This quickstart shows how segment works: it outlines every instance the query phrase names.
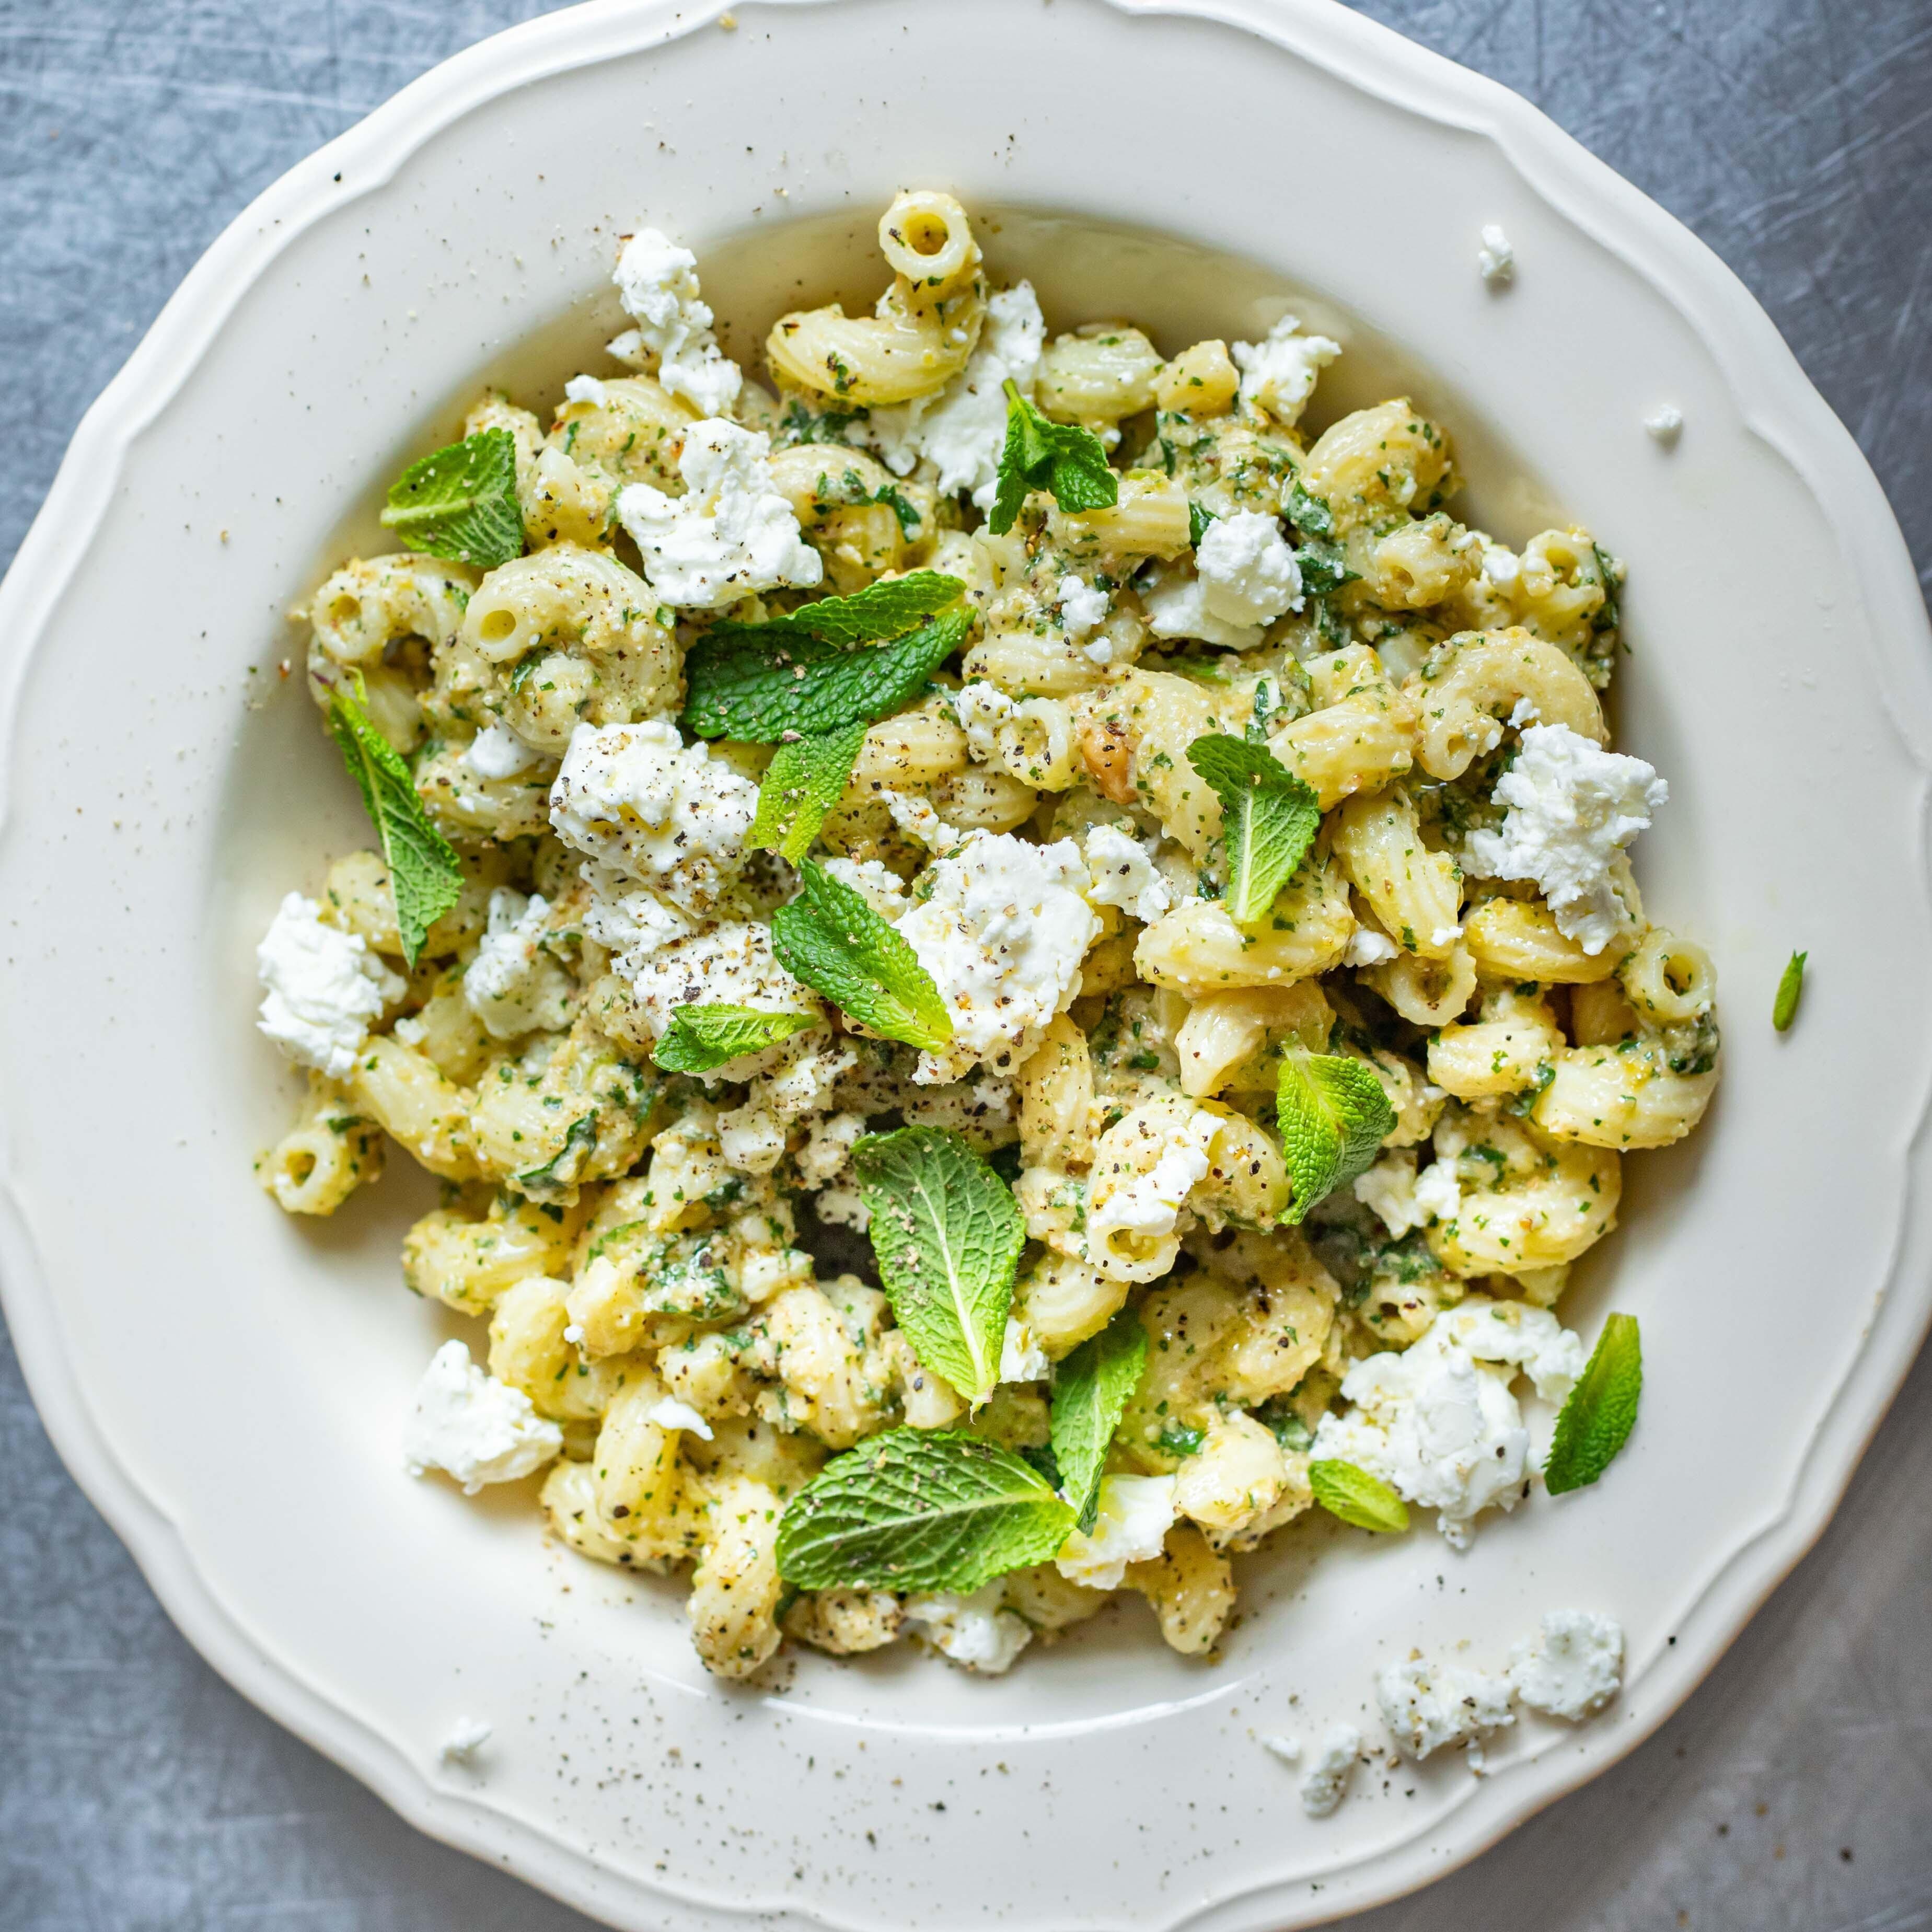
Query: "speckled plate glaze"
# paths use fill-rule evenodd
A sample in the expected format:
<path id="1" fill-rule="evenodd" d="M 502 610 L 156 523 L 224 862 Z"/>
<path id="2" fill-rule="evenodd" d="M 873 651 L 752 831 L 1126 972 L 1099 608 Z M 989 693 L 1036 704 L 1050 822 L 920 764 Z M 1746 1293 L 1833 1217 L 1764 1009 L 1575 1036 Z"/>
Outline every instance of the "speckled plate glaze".
<path id="1" fill-rule="evenodd" d="M 5 734 L 0 1250 L 8 1318 L 51 1433 L 187 1634 L 231 1681 L 430 1832 L 622 1927 L 1252 1928 L 1308 1925 L 1424 1883 L 1627 1751 L 1678 1705 L 1822 1526 L 1932 1313 L 1922 1122 L 1932 1046 L 1917 988 L 1932 946 L 1923 841 L 1932 651 L 1906 552 L 1874 478 L 1747 292 L 1692 236 L 1511 94 L 1323 0 L 975 0 L 973 8 L 829 0 L 713 10 L 635 0 L 547 16 L 441 67 L 270 190 L 208 252 L 83 425 L 0 598 Z M 790 297 L 877 287 L 869 229 L 899 183 L 950 186 L 980 215 L 996 272 L 1034 274 L 1056 326 L 1124 310 L 1163 336 L 1252 334 L 1289 304 L 1348 344 L 1321 414 L 1407 387 L 1456 434 L 1483 520 L 1519 541 L 1558 509 L 1588 524 L 1630 562 L 1620 736 L 1669 775 L 1673 795 L 1640 860 L 1653 912 L 1706 940 L 1721 974 L 1727 1078 L 1695 1142 L 1630 1162 L 1624 1228 L 1580 1274 L 1564 1312 L 1588 1334 L 1612 1306 L 1642 1318 L 1650 1376 L 1640 1433 L 1599 1488 L 1493 1522 L 1460 1557 L 1426 1529 L 1390 1542 L 1313 1532 L 1246 1568 L 1242 1621 L 1214 1665 L 1172 1656 L 1131 1604 L 986 1684 L 898 1650 L 850 1666 L 803 1657 L 754 1689 L 708 1682 L 688 1648 L 678 1586 L 602 1571 L 544 1546 L 526 1493 L 460 1498 L 401 1474 L 398 1440 L 412 1381 L 453 1319 L 399 1292 L 397 1238 L 430 1196 L 404 1162 L 333 1223 L 296 1226 L 254 1188 L 250 1159 L 279 1130 L 293 1084 L 252 1028 L 251 947 L 279 893 L 367 835 L 300 689 L 284 613 L 340 554 L 374 541 L 377 491 L 491 374 L 546 402 L 616 322 L 605 284 L 614 236 L 648 220 L 693 242 L 737 353 Z M 1366 1717 L 1372 1670 L 1416 1645 L 1493 1664 L 1544 1608 L 1612 1611 L 1630 1639 L 1624 1696 L 1581 1730 L 1526 1720 L 1474 1779 L 1462 1762 L 1362 1774 L 1334 1817 L 1312 1822 L 1257 1735 Z M 1811 949 L 1811 982 L 1797 1030 L 1772 1035 L 1771 992 L 1792 946 Z M 1521 265 L 1507 292 L 1477 276 L 1478 230 L 1500 220 Z M 496 1727 L 472 1767 L 440 1764 L 436 1747 L 460 1713 Z M 1672 452 L 1640 427 L 1666 402 L 1687 418 Z"/>

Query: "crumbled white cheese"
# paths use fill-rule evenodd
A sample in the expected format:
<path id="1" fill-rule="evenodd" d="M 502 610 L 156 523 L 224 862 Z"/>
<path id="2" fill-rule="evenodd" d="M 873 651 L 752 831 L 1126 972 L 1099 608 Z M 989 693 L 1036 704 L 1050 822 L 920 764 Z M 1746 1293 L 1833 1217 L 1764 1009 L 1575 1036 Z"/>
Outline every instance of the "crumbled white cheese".
<path id="1" fill-rule="evenodd" d="M 1032 1383 L 1047 1380 L 1052 1372 L 1052 1363 L 1024 1322 L 1009 1315 L 1005 1328 L 998 1380 L 1001 1383 Z"/>
<path id="2" fill-rule="evenodd" d="M 566 385 L 566 400 L 570 404 L 586 404 L 601 408 L 608 406 L 608 394 L 605 385 L 601 380 L 588 374 L 580 374 L 570 379 Z"/>
<path id="3" fill-rule="evenodd" d="M 889 468 L 901 476 L 910 472 L 921 457 L 929 458 L 938 469 L 936 487 L 942 496 L 967 489 L 982 510 L 991 507 L 1005 434 L 1007 406 L 1003 386 L 1010 379 L 1025 398 L 1032 398 L 1044 346 L 1044 320 L 1030 284 L 1022 282 L 988 298 L 980 337 L 964 368 L 937 393 L 896 405 L 876 407 L 849 433 L 878 452 Z"/>
<path id="4" fill-rule="evenodd" d="M 1167 1532 L 1176 1520 L 1175 1477 L 1108 1474 L 1100 1480 L 1094 1524 L 1090 1532 L 1072 1531 L 1055 1557 L 1057 1568 L 1068 1580 L 1092 1588 L 1107 1591 L 1120 1586 L 1128 1564 L 1160 1557 Z"/>
<path id="5" fill-rule="evenodd" d="M 629 986 L 640 1016 L 654 1038 L 663 1034 L 678 1006 L 714 1004 L 734 1004 L 772 1011 L 814 1010 L 817 998 L 779 964 L 771 949 L 769 924 L 762 921 L 728 921 L 711 924 L 664 942 L 654 943 L 655 934 L 628 916 L 636 902 L 648 896 L 638 894 L 613 904 L 593 898 L 585 916 L 585 930 L 591 938 L 613 949 L 612 968 Z M 641 932 L 639 944 L 619 950 L 616 946 L 626 928 Z"/>
<path id="6" fill-rule="evenodd" d="M 1076 575 L 1066 574 L 1058 580 L 1054 602 L 1060 614 L 1068 641 L 1077 644 L 1083 642 L 1096 627 L 1106 620 L 1111 607 L 1108 593 Z"/>
<path id="7" fill-rule="evenodd" d="M 1032 1630 L 1022 1617 L 1001 1606 L 1002 1586 L 996 1580 L 968 1596 L 941 1592 L 910 1596 L 904 1600 L 903 1628 L 923 1638 L 949 1660 L 982 1675 L 999 1674 L 1008 1670 L 1031 1639 Z"/>
<path id="8" fill-rule="evenodd" d="M 703 914 L 715 904 L 722 886 L 742 862 L 744 839 L 755 818 L 759 788 L 699 742 L 684 746 L 674 726 L 658 719 L 632 724 L 576 727 L 550 794 L 550 822 L 562 841 L 599 864 L 647 885 L 688 913 Z"/>
<path id="9" fill-rule="evenodd" d="M 571 980 L 565 968 L 541 947 L 550 908 L 542 896 L 525 896 L 511 888 L 494 890 L 488 905 L 487 930 L 462 978 L 465 1001 L 494 1039 L 509 1040 L 535 1030 L 554 1030 L 568 1024 Z"/>
<path id="10" fill-rule="evenodd" d="M 1432 1220 L 1446 1223 L 1455 1221 L 1460 1212 L 1461 1203 L 1460 1175 L 1456 1163 L 1454 1160 L 1438 1159 L 1418 1175 L 1412 1197 L 1414 1208 L 1424 1221 Z"/>
<path id="11" fill-rule="evenodd" d="M 1515 260 L 1512 243 L 1500 225 L 1486 224 L 1480 232 L 1481 248 L 1477 257 L 1480 272 L 1485 282 L 1494 286 L 1506 285 L 1514 279 Z"/>
<path id="12" fill-rule="evenodd" d="M 493 724 L 478 733 L 463 754 L 463 762 L 484 781 L 500 781 L 516 777 L 543 760 L 542 754 L 528 745 L 513 731 L 502 724 Z"/>
<path id="13" fill-rule="evenodd" d="M 849 1112 L 832 1114 L 812 1125 L 806 1144 L 796 1157 L 800 1176 L 808 1188 L 826 1188 L 847 1169 L 855 1142 L 868 1131 L 868 1123 L 864 1115 Z"/>
<path id="14" fill-rule="evenodd" d="M 728 1164 L 751 1174 L 767 1173 L 776 1166 L 786 1150 L 789 1124 L 828 1106 L 836 1082 L 856 1064 L 856 1054 L 849 1046 L 819 1029 L 809 1029 L 752 1054 L 740 1056 L 705 1078 L 749 1081 L 744 1104 L 718 1117 L 722 1150 Z"/>
<path id="15" fill-rule="evenodd" d="M 1474 1298 L 1442 1314 L 1406 1352 L 1378 1353 L 1354 1364 L 1341 1384 L 1348 1411 L 1323 1416 L 1316 1432 L 1315 1455 L 1352 1462 L 1390 1484 L 1408 1502 L 1436 1510 L 1441 1533 L 1456 1547 L 1467 1546 L 1474 1518 L 1490 1506 L 1512 1510 L 1520 1500 L 1529 1470 L 1529 1436 L 1508 1379 L 1486 1365 L 1522 1366 L 1546 1396 L 1565 1394 L 1584 1364 L 1580 1342 L 1546 1310 Z"/>
<path id="16" fill-rule="evenodd" d="M 445 1762 L 466 1763 L 472 1760 L 493 1734 L 493 1726 L 487 1721 L 472 1717 L 458 1717 L 440 1748 L 440 1756 Z"/>
<path id="17" fill-rule="evenodd" d="M 1581 1376 L 1588 1358 L 1580 1336 L 1564 1328 L 1552 1311 L 1522 1302 L 1473 1296 L 1438 1316 L 1433 1327 L 1444 1339 L 1480 1362 L 1515 1366 L 1528 1377 L 1540 1398 L 1560 1403 Z"/>
<path id="18" fill-rule="evenodd" d="M 1624 1645 L 1622 1631 L 1615 1619 L 1596 1613 L 1574 1610 L 1546 1612 L 1537 1635 L 1521 1640 L 1513 1647 L 1508 1676 L 1518 1699 L 1533 1710 L 1578 1722 L 1601 1708 L 1616 1694 L 1621 1683 Z"/>
<path id="19" fill-rule="evenodd" d="M 694 256 L 656 230 L 645 229 L 624 239 L 614 275 L 623 308 L 636 322 L 636 347 L 659 357 L 658 381 L 668 393 L 686 399 L 703 416 L 716 417 L 738 397 L 742 372 L 719 350 L 712 329 L 713 313 L 701 298 Z"/>
<path id="20" fill-rule="evenodd" d="M 1262 1737 L 1260 1741 L 1264 1748 L 1286 1762 L 1298 1764 L 1301 1756 L 1301 1747 L 1298 1740 L 1284 1734 L 1270 1734 Z"/>
<path id="21" fill-rule="evenodd" d="M 1389 1150 L 1353 1182 L 1354 1198 L 1375 1211 L 1392 1237 L 1398 1238 L 1425 1223 L 1428 1217 L 1415 1204 L 1416 1156 L 1413 1148 Z"/>
<path id="22" fill-rule="evenodd" d="M 1341 1722 L 1328 1730 L 1299 1788 L 1304 1809 L 1310 1817 L 1327 1817 L 1336 1809 L 1344 1796 L 1361 1749 L 1361 1733 L 1352 1725 Z"/>
<path id="23" fill-rule="evenodd" d="M 1138 1282 L 1166 1272 L 1173 1258 L 1164 1246 L 1177 1227 L 1180 1213 L 1193 1187 L 1208 1174 L 1211 1166 L 1210 1148 L 1222 1126 L 1218 1116 L 1198 1108 L 1169 1124 L 1160 1136 L 1154 1160 L 1148 1170 L 1116 1186 L 1089 1212 L 1087 1231 L 1089 1254 L 1094 1266 L 1113 1279 Z"/>
<path id="24" fill-rule="evenodd" d="M 910 902 L 899 877 L 881 861 L 876 860 L 856 861 L 844 856 L 832 856 L 824 861 L 824 869 L 833 878 L 861 894 L 872 909 L 889 922 L 896 922 L 909 908 Z"/>
<path id="25" fill-rule="evenodd" d="M 1142 843 L 1120 826 L 1102 823 L 1093 825 L 1084 836 L 1084 851 L 1090 883 L 1087 893 L 1090 904 L 1118 907 L 1143 923 L 1150 923 L 1172 908 L 1173 895 L 1166 881 L 1154 868 L 1150 855 Z"/>
<path id="26" fill-rule="evenodd" d="M 458 1480 L 469 1495 L 488 1484 L 519 1480 L 534 1472 L 561 1451 L 562 1437 L 557 1424 L 538 1416 L 527 1395 L 495 1379 L 473 1364 L 464 1343 L 451 1340 L 436 1352 L 418 1386 L 403 1443 L 406 1468 L 413 1476 L 440 1468 Z"/>
<path id="27" fill-rule="evenodd" d="M 1204 608 L 1211 616 L 1233 627 L 1263 627 L 1288 611 L 1300 608 L 1303 602 L 1300 567 L 1276 518 L 1245 509 L 1210 521 L 1195 551 L 1195 565 Z"/>
<path id="28" fill-rule="evenodd" d="M 1486 1733 L 1514 1724 L 1514 1717 L 1509 1708 L 1511 1690 L 1509 1678 L 1415 1658 L 1384 1667 L 1376 1677 L 1376 1696 L 1384 1720 L 1401 1747 L 1419 1761 L 1448 1744 L 1466 1744 L 1470 1768 L 1480 1772 L 1483 1764 L 1481 1741 Z"/>
<path id="29" fill-rule="evenodd" d="M 626 880 L 610 868 L 587 862 L 583 872 L 594 890 L 584 915 L 584 932 L 614 956 L 612 964 L 623 977 L 634 978 L 643 970 L 644 962 L 676 941 L 691 935 L 695 929 L 692 920 L 646 890 L 625 892 Z"/>
<path id="30" fill-rule="evenodd" d="M 824 578 L 823 560 L 802 536 L 791 500 L 774 488 L 768 465 L 769 437 L 714 418 L 693 424 L 687 431 L 678 461 L 686 492 L 674 498 L 644 483 L 627 484 L 616 498 L 617 517 L 639 549 L 646 576 L 656 595 L 675 607 L 712 609 L 779 585 L 816 587 Z"/>
<path id="31" fill-rule="evenodd" d="M 1660 445 L 1666 448 L 1674 446 L 1681 434 L 1684 424 L 1684 418 L 1681 411 L 1674 406 L 1664 405 L 1644 419 L 1644 428 Z"/>
<path id="32" fill-rule="evenodd" d="M 1503 546 L 1492 544 L 1484 549 L 1482 561 L 1483 575 L 1488 583 L 1498 590 L 1508 590 L 1515 586 L 1521 580 L 1521 563 L 1519 556 Z"/>
<path id="33" fill-rule="evenodd" d="M 1161 639 L 1195 639 L 1220 648 L 1242 651 L 1254 649 L 1261 643 L 1264 631 L 1260 626 L 1228 622 L 1208 608 L 1207 586 L 1186 563 L 1175 563 L 1162 566 L 1142 592 L 1142 602 L 1152 634 Z"/>
<path id="34" fill-rule="evenodd" d="M 969 753 L 979 763 L 989 762 L 995 755 L 997 729 L 1014 717 L 1018 708 L 1015 700 L 989 682 L 982 680 L 968 683 L 952 696 L 953 707 L 961 728 L 966 734 Z"/>
<path id="35" fill-rule="evenodd" d="M 1100 922 L 1084 896 L 1089 877 L 1078 845 L 1069 839 L 1042 846 L 1011 836 L 975 830 L 956 850 L 938 859 L 924 876 L 932 889 L 897 924 L 947 1004 L 955 1033 L 946 1047 L 922 1054 L 914 1079 L 926 1084 L 958 1078 L 979 1062 L 1004 1072 L 1018 1066 L 1030 1038 L 1066 1007 L 1079 989 L 1081 961 L 1100 930 Z"/>
<path id="36" fill-rule="evenodd" d="M 950 852 L 962 843 L 964 834 L 940 819 L 928 799 L 884 788 L 878 796 L 886 804 L 896 828 L 939 854 Z"/>
<path id="37" fill-rule="evenodd" d="M 291 1059 L 338 1078 L 347 1073 L 368 1036 L 369 1023 L 406 992 L 406 982 L 388 968 L 361 937 L 321 922 L 320 904 L 296 892 L 286 894 L 257 949 L 258 980 L 266 992 L 260 1009 L 258 1028 Z"/>
<path id="38" fill-rule="evenodd" d="M 1518 757 L 1493 788 L 1493 801 L 1509 808 L 1500 829 L 1473 831 L 1466 842 L 1468 868 L 1481 876 L 1533 880 L 1541 890 L 1560 931 L 1592 954 L 1600 953 L 1626 926 L 1629 916 L 1610 872 L 1617 854 L 1651 824 L 1652 812 L 1668 800 L 1668 786 L 1650 765 L 1634 757 L 1607 752 L 1564 725 L 1530 725 L 1522 730 Z"/>
<path id="39" fill-rule="evenodd" d="M 1525 697 L 1520 698 L 1512 709 L 1507 722 L 1510 728 L 1520 730 L 1524 727 L 1539 722 L 1540 710 L 1532 699 Z"/>
<path id="40" fill-rule="evenodd" d="M 1232 358 L 1242 372 L 1238 388 L 1239 402 L 1251 410 L 1257 410 L 1286 427 L 1298 422 L 1322 370 L 1342 353 L 1340 344 L 1325 337 L 1301 335 L 1298 317 L 1282 316 L 1259 344 L 1238 342 L 1232 346 Z"/>
<path id="41" fill-rule="evenodd" d="M 713 1439 L 714 1431 L 703 1416 L 688 1403 L 668 1396 L 656 1403 L 646 1414 L 644 1420 L 662 1430 L 686 1432 L 707 1442 Z"/>
<path id="42" fill-rule="evenodd" d="M 1399 950 L 1392 939 L 1372 926 L 1359 922 L 1351 935 L 1340 962 L 1345 966 L 1358 969 L 1384 963 L 1395 958 Z"/>

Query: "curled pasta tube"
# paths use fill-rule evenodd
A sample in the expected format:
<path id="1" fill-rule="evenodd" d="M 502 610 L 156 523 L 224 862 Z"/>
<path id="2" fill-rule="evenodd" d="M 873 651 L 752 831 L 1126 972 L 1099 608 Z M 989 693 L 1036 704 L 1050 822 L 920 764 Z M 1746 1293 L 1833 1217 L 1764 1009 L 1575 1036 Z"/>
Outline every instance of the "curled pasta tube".
<path id="1" fill-rule="evenodd" d="M 871 318 L 846 316 L 838 304 L 782 316 L 766 340 L 766 354 L 773 370 L 784 382 L 849 403 L 872 406 L 905 401 L 936 390 L 964 368 L 977 340 L 983 316 L 985 290 L 978 250 L 965 211 L 952 196 L 920 191 L 897 196 L 879 224 L 880 246 L 897 272 Z"/>
<path id="2" fill-rule="evenodd" d="M 1532 707 L 1535 723 L 1562 725 L 1600 745 L 1608 738 L 1598 696 L 1583 674 L 1564 652 L 1521 629 L 1466 634 L 1454 638 L 1402 686 L 1421 721 L 1415 755 L 1426 771 L 1439 780 L 1460 778 L 1474 759 L 1498 744 L 1507 721 L 1521 703 Z"/>

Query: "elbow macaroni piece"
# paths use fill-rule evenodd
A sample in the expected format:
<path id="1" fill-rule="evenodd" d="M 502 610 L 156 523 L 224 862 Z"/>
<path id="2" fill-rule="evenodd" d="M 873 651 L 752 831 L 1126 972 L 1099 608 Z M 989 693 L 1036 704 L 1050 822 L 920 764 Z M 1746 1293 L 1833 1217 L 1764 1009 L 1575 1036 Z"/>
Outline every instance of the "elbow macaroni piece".
<path id="1" fill-rule="evenodd" d="M 782 316 L 767 339 L 766 353 L 774 370 L 784 381 L 851 405 L 893 404 L 935 392 L 963 368 L 977 340 L 983 316 L 985 290 L 978 248 L 963 207 L 950 195 L 922 191 L 898 196 L 880 221 L 879 243 L 896 274 L 872 318 L 848 318 L 838 304 Z"/>

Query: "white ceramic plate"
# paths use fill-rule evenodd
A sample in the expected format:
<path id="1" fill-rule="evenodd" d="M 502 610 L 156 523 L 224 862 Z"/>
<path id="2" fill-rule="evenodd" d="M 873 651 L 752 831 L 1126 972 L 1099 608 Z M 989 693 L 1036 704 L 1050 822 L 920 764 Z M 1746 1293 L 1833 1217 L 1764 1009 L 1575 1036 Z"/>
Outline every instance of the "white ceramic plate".
<path id="1" fill-rule="evenodd" d="M 1748 296 L 1690 236 L 1510 94 L 1322 0 L 1132 7 L 1095 0 L 738 5 L 736 28 L 663 3 L 599 5 L 538 20 L 443 66 L 275 186 L 209 252 L 86 422 L 4 588 L 6 998 L 0 1004 L 6 1310 L 50 1430 L 187 1634 L 230 1680 L 428 1829 L 623 1926 L 1022 1927 L 1236 1928 L 1310 1924 L 1424 1882 L 1627 1750 L 1677 1705 L 1822 1526 L 1928 1324 L 1924 963 L 1932 946 L 1922 834 L 1932 706 L 1924 609 L 1876 483 Z M 692 239 L 720 311 L 763 329 L 814 237 L 866 284 L 875 213 L 897 184 L 946 184 L 986 218 L 994 268 L 1034 274 L 1056 324 L 1125 309 L 1178 342 L 1263 326 L 1287 300 L 1348 341 L 1325 412 L 1408 386 L 1454 428 L 1490 526 L 1520 540 L 1560 506 L 1630 562 L 1620 732 L 1672 785 L 1640 866 L 1654 911 L 1708 942 L 1722 976 L 1726 1081 L 1694 1143 L 1630 1161 L 1624 1221 L 1565 1304 L 1587 1334 L 1612 1304 L 1642 1317 L 1650 1372 L 1641 1430 L 1607 1481 L 1487 1526 L 1464 1558 L 1423 1530 L 1392 1544 L 1316 1533 L 1248 1569 L 1244 1621 L 1214 1666 L 1176 1658 L 1126 1609 L 989 1683 L 897 1653 L 847 1666 L 808 1656 L 764 1690 L 707 1681 L 686 1642 L 680 1592 L 544 1552 L 524 1494 L 471 1502 L 400 1474 L 397 1438 L 413 1378 L 452 1319 L 400 1292 L 396 1240 L 428 1196 L 404 1162 L 335 1223 L 296 1226 L 254 1189 L 250 1159 L 280 1127 L 292 1084 L 252 1028 L 251 946 L 280 892 L 367 833 L 285 657 L 284 609 L 374 529 L 375 493 L 494 370 L 549 395 L 606 334 L 612 238 L 647 220 Z M 1417 1644 L 1491 1664 L 1549 1606 L 1612 1611 L 1631 1646 L 1622 1700 L 1580 1730 L 1526 1722 L 1480 1783 L 1458 1762 L 1370 1777 L 1330 1820 L 1310 1822 L 1255 1735 L 1364 1715 L 1373 1667 Z M 1811 949 L 1811 982 L 1796 1031 L 1772 1034 L 1771 991 L 1792 946 Z M 440 1766 L 436 1747 L 460 1712 L 488 1718 L 497 1735 L 473 1772 Z M 1506 294 L 1476 275 L 1477 230 L 1500 220 L 1522 265 Z M 1688 419 L 1674 453 L 1640 426 L 1664 401 Z"/>

